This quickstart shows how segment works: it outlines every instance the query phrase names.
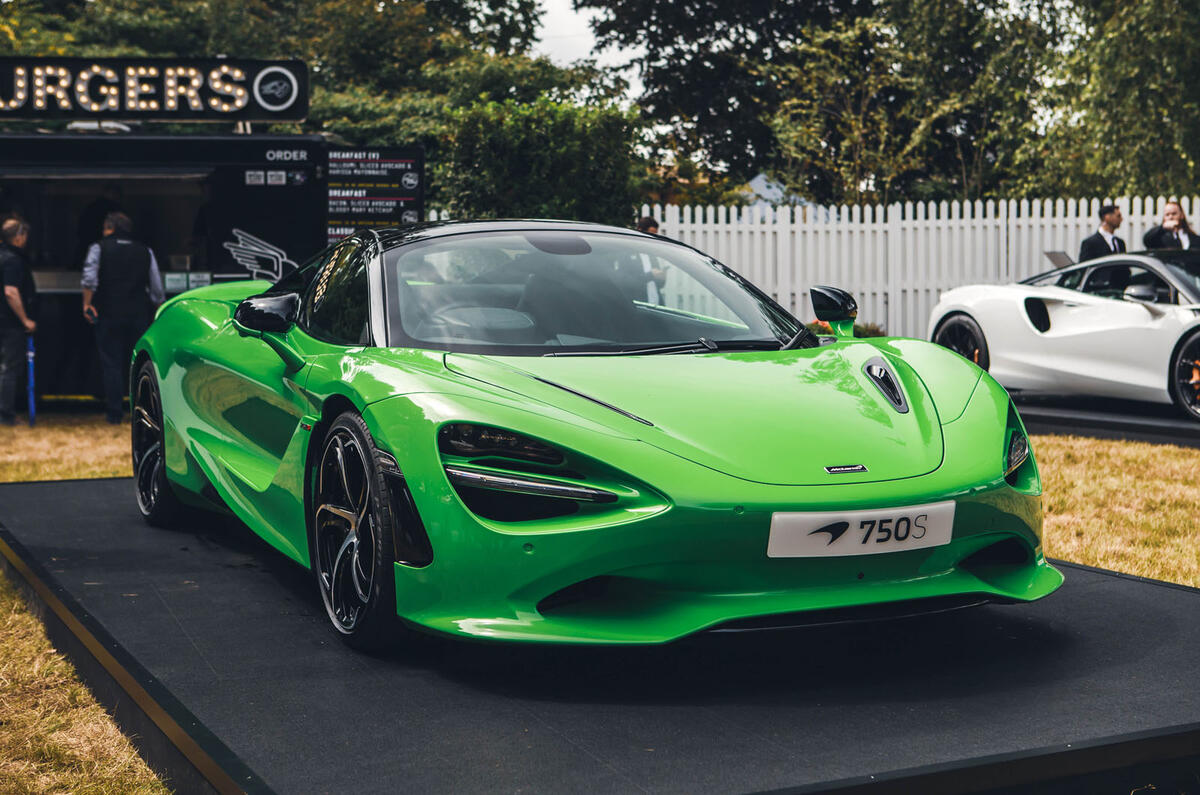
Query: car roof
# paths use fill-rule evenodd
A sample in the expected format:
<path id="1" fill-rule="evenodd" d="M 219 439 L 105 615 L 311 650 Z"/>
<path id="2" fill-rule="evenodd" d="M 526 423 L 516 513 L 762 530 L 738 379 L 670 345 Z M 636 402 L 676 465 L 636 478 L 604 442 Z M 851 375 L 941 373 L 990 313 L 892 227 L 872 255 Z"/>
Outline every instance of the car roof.
<path id="1" fill-rule="evenodd" d="M 500 219 L 494 220 L 450 221 L 429 222 L 402 227 L 378 228 L 373 230 L 385 250 L 419 240 L 464 234 L 488 232 L 541 231 L 591 232 L 614 233 L 663 240 L 667 239 L 626 228 L 588 222 L 548 219 Z"/>
<path id="2" fill-rule="evenodd" d="M 1191 285 L 1184 283 L 1164 265 L 1179 262 L 1200 263 L 1200 250 L 1196 251 L 1173 249 L 1157 249 L 1130 253 L 1124 252 L 1115 253 L 1073 264 L 1038 274 L 1022 280 L 1018 284 L 1032 284 L 1050 276 L 1074 270 L 1086 270 L 1093 267 L 1111 264 L 1132 263 L 1140 264 L 1167 281 L 1171 285 L 1186 296 L 1195 299 Z"/>
<path id="3" fill-rule="evenodd" d="M 1161 262 L 1166 263 L 1184 262 L 1191 263 L 1200 263 L 1200 250 L 1182 249 L 1157 249 L 1149 251 L 1139 252 L 1141 256 L 1152 258 Z"/>
<path id="4" fill-rule="evenodd" d="M 1167 259 L 1158 255 L 1170 252 L 1162 250 L 1135 252 L 1119 252 L 1071 264 L 1041 272 L 1021 280 L 1019 284 L 1027 284 L 1036 282 L 1049 276 L 1075 270 L 1082 270 L 1100 265 L 1135 262 L 1148 266 L 1157 273 L 1163 272 L 1161 265 Z M 1179 250 L 1170 250 L 1177 254 Z"/>

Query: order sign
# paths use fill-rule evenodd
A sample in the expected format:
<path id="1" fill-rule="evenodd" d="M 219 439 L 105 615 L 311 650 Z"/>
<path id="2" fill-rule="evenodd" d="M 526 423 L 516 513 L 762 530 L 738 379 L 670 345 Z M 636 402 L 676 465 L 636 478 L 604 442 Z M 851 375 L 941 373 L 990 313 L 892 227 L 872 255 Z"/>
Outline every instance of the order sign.
<path id="1" fill-rule="evenodd" d="M 772 515 L 767 552 L 768 557 L 826 557 L 879 554 L 940 546 L 951 542 L 955 507 L 954 500 L 936 503 L 904 507 L 843 512 L 777 512 Z"/>

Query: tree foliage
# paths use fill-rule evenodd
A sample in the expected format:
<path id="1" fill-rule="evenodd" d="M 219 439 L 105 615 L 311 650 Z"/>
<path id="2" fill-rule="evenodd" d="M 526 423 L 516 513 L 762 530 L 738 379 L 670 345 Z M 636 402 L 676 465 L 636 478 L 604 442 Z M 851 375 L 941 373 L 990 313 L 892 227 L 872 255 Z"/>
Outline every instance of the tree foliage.
<path id="1" fill-rule="evenodd" d="M 909 78 L 910 102 L 927 120 L 918 154 L 921 163 L 897 186 L 906 197 L 921 199 L 977 199 L 1012 193 L 1024 167 L 1019 145 L 1034 134 L 1033 120 L 1054 58 L 1053 43 L 1061 33 L 1060 21 L 1051 4 L 1042 0 L 890 0 L 883 14 L 905 59 L 905 74 Z"/>
<path id="2" fill-rule="evenodd" d="M 756 65 L 773 60 L 783 49 L 800 43 L 803 30 L 827 25 L 834 19 L 871 11 L 871 0 L 700 0 L 691 3 L 672 0 L 574 0 L 576 9 L 597 9 L 601 14 L 593 27 L 602 46 L 614 45 L 639 51 L 633 61 L 646 88 L 638 105 L 651 122 L 669 127 L 682 157 L 697 156 L 714 170 L 745 180 L 768 163 L 774 151 L 774 141 L 767 119 L 780 102 L 774 86 L 760 79 Z"/>
<path id="3" fill-rule="evenodd" d="M 911 77 L 911 59 L 897 46 L 877 19 L 863 18 L 836 22 L 830 30 L 811 30 L 804 43 L 787 50 L 786 59 L 764 70 L 764 76 L 776 85 L 783 100 L 769 122 L 779 149 L 778 165 L 773 172 L 793 193 L 818 201 L 844 203 L 887 202 L 900 176 L 918 167 L 916 152 L 922 130 L 928 126 L 930 120 L 920 118 L 917 104 L 911 100 L 916 81 Z"/>
<path id="4" fill-rule="evenodd" d="M 1023 148 L 1028 165 L 1021 180 L 1022 191 L 1034 195 L 1182 195 L 1200 192 L 1200 99 L 1191 83 L 1200 72 L 1200 3 L 1195 0 L 1147 0 L 1133 4 L 1106 0 L 1081 0 L 1078 10 L 1078 29 L 1085 32 L 1071 40 L 1044 101 L 1046 120 L 1040 135 L 1028 137 Z"/>
<path id="5" fill-rule="evenodd" d="M 543 99 L 525 104 L 511 100 L 472 105 L 455 112 L 455 133 L 450 144 L 444 181 L 450 210 L 455 217 L 492 218 L 566 218 L 628 226 L 633 220 L 633 208 L 637 199 L 633 178 L 635 123 L 627 114 L 611 106 L 589 107 Z"/>

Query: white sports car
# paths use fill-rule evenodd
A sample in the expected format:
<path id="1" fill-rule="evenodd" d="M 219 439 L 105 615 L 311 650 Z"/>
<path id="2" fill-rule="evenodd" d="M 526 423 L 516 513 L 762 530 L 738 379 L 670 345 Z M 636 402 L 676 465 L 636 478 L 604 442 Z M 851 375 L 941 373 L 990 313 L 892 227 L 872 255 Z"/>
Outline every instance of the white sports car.
<path id="1" fill-rule="evenodd" d="M 1174 402 L 1192 418 L 1200 420 L 1200 251 L 1170 249 L 1131 254 L 1116 254 L 1061 268 L 1009 285 L 969 285 L 944 292 L 931 314 L 928 330 L 930 339 L 976 362 L 1010 391 L 1043 394 L 1084 394 L 1165 403 Z"/>

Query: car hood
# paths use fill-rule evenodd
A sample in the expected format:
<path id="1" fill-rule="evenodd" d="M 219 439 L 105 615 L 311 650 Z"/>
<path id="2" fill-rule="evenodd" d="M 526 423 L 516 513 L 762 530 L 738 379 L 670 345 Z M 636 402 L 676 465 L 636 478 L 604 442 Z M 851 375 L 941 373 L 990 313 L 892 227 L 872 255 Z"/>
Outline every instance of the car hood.
<path id="1" fill-rule="evenodd" d="M 748 481 L 785 485 L 819 485 L 868 482 L 919 476 L 939 468 L 943 454 L 942 431 L 933 402 L 920 378 L 903 360 L 867 343 L 849 342 L 805 350 L 669 355 L 554 357 L 505 357 L 447 353 L 445 364 L 452 371 L 606 422 L 611 427 L 699 464 Z M 900 385 L 908 404 L 908 412 L 898 411 L 863 370 L 868 360 L 884 358 Z M 866 467 L 862 470 L 827 471 L 827 467 Z"/>

